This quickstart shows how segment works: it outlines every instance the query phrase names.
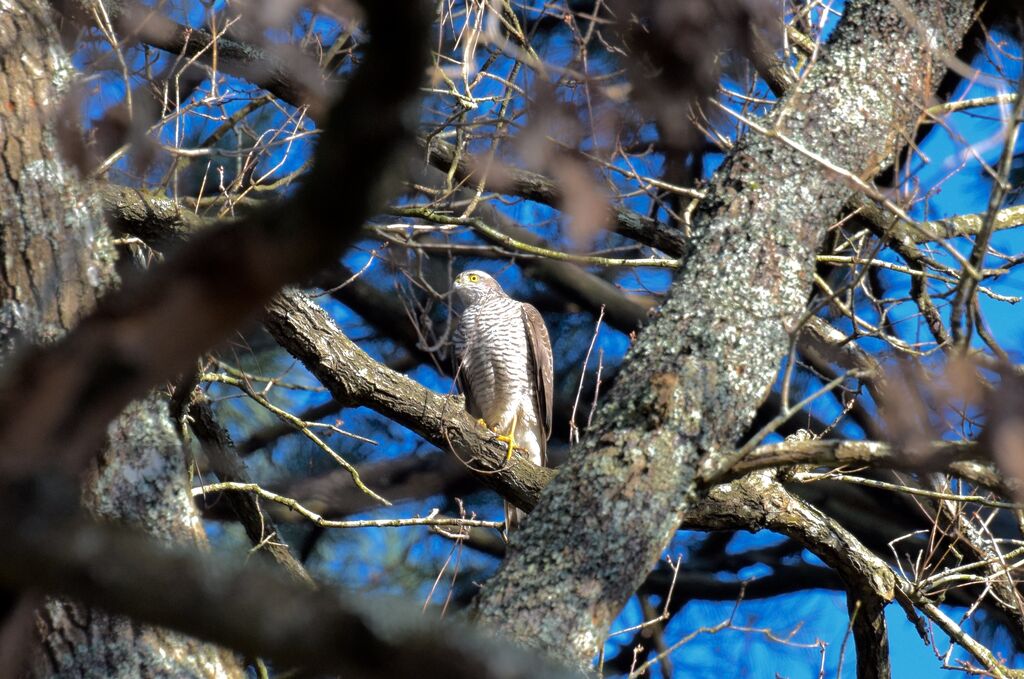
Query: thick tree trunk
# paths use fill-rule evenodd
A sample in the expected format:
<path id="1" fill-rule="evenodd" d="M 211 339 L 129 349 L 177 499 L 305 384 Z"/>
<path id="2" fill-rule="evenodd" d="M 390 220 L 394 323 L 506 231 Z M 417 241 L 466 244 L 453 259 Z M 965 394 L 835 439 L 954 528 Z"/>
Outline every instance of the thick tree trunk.
<path id="1" fill-rule="evenodd" d="M 871 177 L 890 159 L 945 70 L 941 56 L 955 52 L 971 21 L 972 3 L 962 0 L 885 2 L 881 0 L 851 1 L 820 61 L 762 123 L 772 134 L 750 133 L 738 143 L 714 178 L 694 218 L 694 232 L 686 262 L 655 322 L 640 335 L 588 436 L 545 492 L 525 528 L 514 537 L 509 557 L 476 602 L 478 618 L 513 637 L 586 665 L 597 654 L 611 622 L 654 565 L 679 524 L 681 513 L 692 501 L 697 470 L 728 455 L 771 386 L 807 302 L 817 245 L 851 191 L 834 172 L 803 149 L 811 149 L 858 177 Z"/>
<path id="2" fill-rule="evenodd" d="M 4 360 L 28 345 L 52 342 L 70 329 L 93 307 L 99 295 L 117 283 L 113 265 L 115 254 L 97 202 L 58 155 L 56 124 L 60 95 L 74 74 L 55 29 L 55 20 L 46 2 L 24 0 L 7 4 L 0 14 L 0 229 L 3 263 L 0 273 L 0 342 Z M 205 545 L 205 537 L 189 497 L 184 452 L 163 399 L 155 396 L 131 404 L 109 428 L 107 445 L 87 472 L 83 493 L 85 505 L 98 516 L 135 525 L 168 543 Z M 63 600 L 48 599 L 36 616 L 42 649 L 32 660 L 31 673 L 37 676 L 114 677 L 212 677 L 241 675 L 241 666 L 234 657 L 215 646 Z"/>

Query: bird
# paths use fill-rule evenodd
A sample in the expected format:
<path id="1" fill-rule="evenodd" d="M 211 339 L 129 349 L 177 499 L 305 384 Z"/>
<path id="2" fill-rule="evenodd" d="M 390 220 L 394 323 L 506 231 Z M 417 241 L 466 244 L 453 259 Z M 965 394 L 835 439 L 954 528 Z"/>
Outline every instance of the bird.
<path id="1" fill-rule="evenodd" d="M 465 409 L 507 445 L 506 463 L 511 460 L 512 451 L 519 448 L 532 463 L 546 467 L 546 451 L 552 423 L 553 389 L 553 355 L 549 335 L 542 316 L 533 305 L 512 299 L 491 275 L 479 270 L 467 270 L 457 276 L 452 287 L 456 310 L 462 311 L 453 335 L 456 382 L 465 398 Z M 505 533 L 518 529 L 524 518 L 524 512 L 505 501 Z"/>

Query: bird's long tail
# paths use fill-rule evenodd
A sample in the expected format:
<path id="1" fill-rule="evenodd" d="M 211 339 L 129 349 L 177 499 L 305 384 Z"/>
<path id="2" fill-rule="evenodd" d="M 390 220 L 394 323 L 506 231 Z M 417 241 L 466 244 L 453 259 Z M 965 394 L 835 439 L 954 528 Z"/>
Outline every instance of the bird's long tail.
<path id="1" fill-rule="evenodd" d="M 521 525 L 526 516 L 526 512 L 516 507 L 512 504 L 504 501 L 505 521 L 505 531 L 506 537 L 513 531 L 518 529 Z"/>

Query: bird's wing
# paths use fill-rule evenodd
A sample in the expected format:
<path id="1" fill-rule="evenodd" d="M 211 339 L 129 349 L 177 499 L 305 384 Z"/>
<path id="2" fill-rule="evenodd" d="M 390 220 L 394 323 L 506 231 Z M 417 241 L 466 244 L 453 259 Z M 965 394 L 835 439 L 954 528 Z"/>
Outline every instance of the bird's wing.
<path id="1" fill-rule="evenodd" d="M 544 320 L 536 308 L 527 303 L 522 303 L 523 319 L 526 330 L 530 367 L 535 377 L 536 390 L 535 403 L 543 435 L 541 439 L 543 464 L 546 464 L 546 441 L 550 438 L 552 426 L 553 404 L 553 354 L 549 336 Z"/>

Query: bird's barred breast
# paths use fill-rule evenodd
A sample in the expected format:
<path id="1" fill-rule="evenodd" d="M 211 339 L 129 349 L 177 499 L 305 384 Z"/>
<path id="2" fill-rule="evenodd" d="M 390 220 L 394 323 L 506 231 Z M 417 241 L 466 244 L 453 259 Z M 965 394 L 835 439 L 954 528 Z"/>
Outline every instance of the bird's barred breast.
<path id="1" fill-rule="evenodd" d="M 469 306 L 465 309 L 454 339 L 461 366 L 473 388 L 477 402 L 487 406 L 483 416 L 488 422 L 500 418 L 529 393 L 531 378 L 528 368 L 528 343 L 519 302 L 509 298 L 500 298 Z"/>

